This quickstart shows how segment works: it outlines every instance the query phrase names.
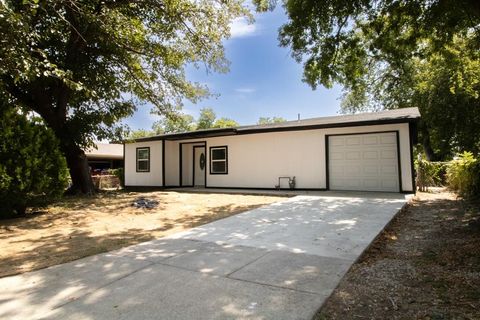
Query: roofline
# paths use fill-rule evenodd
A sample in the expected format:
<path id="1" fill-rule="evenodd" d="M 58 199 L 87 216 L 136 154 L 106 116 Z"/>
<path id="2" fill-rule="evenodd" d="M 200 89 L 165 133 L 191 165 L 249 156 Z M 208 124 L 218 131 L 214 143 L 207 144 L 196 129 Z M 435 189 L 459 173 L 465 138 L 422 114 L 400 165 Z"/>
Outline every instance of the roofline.
<path id="1" fill-rule="evenodd" d="M 419 117 L 405 117 L 401 118 L 380 119 L 360 121 L 340 122 L 324 124 L 318 124 L 281 127 L 271 127 L 257 128 L 259 127 L 247 128 L 238 127 L 236 128 L 226 128 L 211 130 L 193 131 L 180 133 L 176 133 L 156 136 L 141 138 L 128 141 L 124 141 L 124 143 L 128 143 L 171 140 L 183 140 L 234 135 L 239 135 L 265 133 L 276 132 L 297 131 L 332 128 L 345 127 L 365 126 L 370 125 L 395 124 L 400 123 L 415 123 L 419 121 Z"/>

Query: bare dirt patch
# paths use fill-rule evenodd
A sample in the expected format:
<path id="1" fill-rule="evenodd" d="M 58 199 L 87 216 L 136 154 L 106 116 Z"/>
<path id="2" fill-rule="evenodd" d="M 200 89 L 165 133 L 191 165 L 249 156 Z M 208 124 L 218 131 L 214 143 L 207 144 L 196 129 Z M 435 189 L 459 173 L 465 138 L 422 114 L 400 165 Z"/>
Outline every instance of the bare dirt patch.
<path id="1" fill-rule="evenodd" d="M 435 193 L 419 193 L 408 207 L 399 214 L 347 274 L 314 319 L 480 319 L 480 206 L 457 199 L 455 195 L 442 190 Z"/>
<path id="2" fill-rule="evenodd" d="M 43 211 L 32 214 L 25 218 L 0 221 L 0 277 L 26 272 L 66 262 L 164 236 L 271 203 L 283 200 L 283 197 L 252 195 L 183 193 L 175 192 L 103 192 L 92 198 L 73 197 L 67 198 Z M 158 207 L 151 209 L 137 208 L 130 205 L 140 197 L 157 201 Z"/>

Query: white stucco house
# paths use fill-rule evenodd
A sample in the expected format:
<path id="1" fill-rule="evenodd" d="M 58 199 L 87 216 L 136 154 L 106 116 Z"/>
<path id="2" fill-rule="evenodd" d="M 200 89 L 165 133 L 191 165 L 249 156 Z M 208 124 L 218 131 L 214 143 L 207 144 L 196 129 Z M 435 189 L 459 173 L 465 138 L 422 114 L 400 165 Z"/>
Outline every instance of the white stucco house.
<path id="1" fill-rule="evenodd" d="M 316 118 L 274 124 L 245 126 L 170 134 L 138 139 L 124 144 L 125 166 L 125 187 L 187 187 L 264 189 L 343 190 L 402 192 L 415 192 L 412 148 L 417 138 L 416 124 L 421 115 L 416 107 L 379 112 Z"/>

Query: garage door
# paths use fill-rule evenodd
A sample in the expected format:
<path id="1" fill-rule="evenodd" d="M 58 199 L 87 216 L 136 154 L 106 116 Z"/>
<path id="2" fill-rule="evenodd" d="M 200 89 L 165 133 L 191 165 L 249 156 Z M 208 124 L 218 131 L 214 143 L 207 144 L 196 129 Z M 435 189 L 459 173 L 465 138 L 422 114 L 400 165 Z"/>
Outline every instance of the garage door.
<path id="1" fill-rule="evenodd" d="M 380 133 L 328 136 L 328 147 L 329 189 L 334 190 L 386 191 L 391 192 L 399 192 L 399 173 L 397 151 L 397 132 L 389 132 L 385 133 Z"/>

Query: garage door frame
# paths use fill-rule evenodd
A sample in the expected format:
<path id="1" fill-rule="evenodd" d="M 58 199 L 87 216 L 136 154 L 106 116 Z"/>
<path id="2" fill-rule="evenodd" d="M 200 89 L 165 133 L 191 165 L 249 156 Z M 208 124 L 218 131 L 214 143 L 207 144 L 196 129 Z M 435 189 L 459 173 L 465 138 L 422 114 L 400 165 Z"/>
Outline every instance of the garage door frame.
<path id="1" fill-rule="evenodd" d="M 340 136 L 363 135 L 374 134 L 391 133 L 395 133 L 396 137 L 397 154 L 399 190 L 398 192 L 403 193 L 402 180 L 401 160 L 400 151 L 400 145 L 399 130 L 391 130 L 387 131 L 383 131 L 363 132 L 352 133 L 330 134 L 325 134 L 325 154 L 326 162 L 325 160 L 326 168 L 326 190 L 330 190 L 330 184 L 329 163 L 330 159 L 329 158 L 329 137 L 334 136 Z M 376 191 L 370 191 L 373 192 L 378 192 Z"/>

